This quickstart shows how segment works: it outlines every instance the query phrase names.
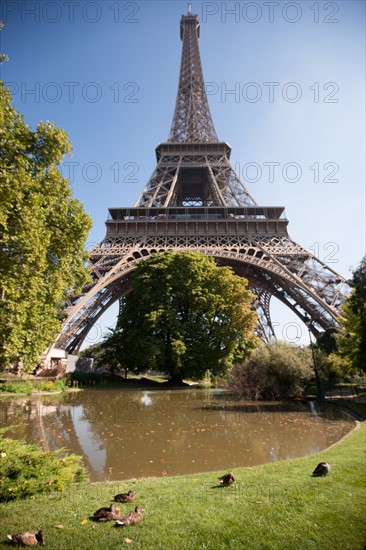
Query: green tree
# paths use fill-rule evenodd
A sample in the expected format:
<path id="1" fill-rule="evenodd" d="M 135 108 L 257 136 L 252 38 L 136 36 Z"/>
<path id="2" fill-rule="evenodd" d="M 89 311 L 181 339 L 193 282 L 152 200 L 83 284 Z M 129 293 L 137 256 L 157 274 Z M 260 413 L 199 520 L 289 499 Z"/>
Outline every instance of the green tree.
<path id="1" fill-rule="evenodd" d="M 339 332 L 338 328 L 331 327 L 322 332 L 319 334 L 316 340 L 316 347 L 322 352 L 327 355 L 328 355 L 336 351 L 338 347 L 337 338 Z"/>
<path id="2" fill-rule="evenodd" d="M 124 368 L 123 359 L 123 354 L 120 353 L 120 333 L 118 329 L 111 330 L 111 328 L 109 332 L 105 337 L 100 347 L 101 352 L 99 361 L 102 363 L 112 376 L 118 371 Z M 126 367 L 125 372 L 125 378 L 127 378 L 128 369 Z"/>
<path id="3" fill-rule="evenodd" d="M 128 369 L 123 360 L 123 356 L 121 352 L 121 338 L 120 331 L 117 326 L 114 330 L 110 328 L 102 341 L 82 350 L 79 354 L 80 358 L 93 358 L 93 368 L 103 368 L 103 378 L 113 377 L 118 371 L 124 370 L 125 377 L 127 379 Z"/>
<path id="4" fill-rule="evenodd" d="M 133 276 L 133 289 L 124 299 L 124 305 L 119 319 L 118 330 L 120 337 L 120 352 L 123 358 L 123 364 L 130 370 L 141 372 L 151 367 L 167 374 L 171 381 L 181 381 L 183 377 L 200 379 L 208 369 L 214 374 L 221 373 L 236 361 L 247 356 L 258 342 L 253 332 L 257 317 L 251 306 L 253 295 L 247 288 L 247 281 L 233 274 L 230 267 L 217 267 L 213 259 L 196 253 L 169 253 L 156 254 L 138 265 Z"/>
<path id="5" fill-rule="evenodd" d="M 354 271 L 352 280 L 348 282 L 353 290 L 345 301 L 342 307 L 343 315 L 340 320 L 341 330 L 338 340 L 338 350 L 331 355 L 332 360 L 345 372 L 347 371 L 352 372 L 361 371 L 366 372 L 366 256 L 361 262 L 360 266 Z"/>
<path id="6" fill-rule="evenodd" d="M 255 400 L 263 399 L 269 400 L 302 396 L 307 383 L 314 375 L 311 350 L 283 342 L 276 342 L 270 344 L 266 344 L 255 350 L 248 360 L 243 363 L 235 365 L 231 370 L 227 379 L 227 384 L 231 392 L 239 398 Z"/>
<path id="7" fill-rule="evenodd" d="M 103 343 L 99 342 L 97 343 L 92 345 L 84 349 L 77 354 L 81 358 L 93 358 L 94 362 L 97 366 L 101 366 L 102 364 L 102 344 Z"/>
<path id="8" fill-rule="evenodd" d="M 99 364 L 103 365 L 112 377 L 117 372 L 123 370 L 126 379 L 129 371 L 140 372 L 140 366 L 130 365 L 125 361 L 125 355 L 123 352 L 123 341 L 121 328 L 118 326 L 114 329 L 109 329 L 109 331 L 100 344 L 100 355 L 98 359 Z"/>
<path id="9" fill-rule="evenodd" d="M 9 57 L 7 55 L 0 52 L 0 66 L 4 61 L 8 61 L 9 59 Z M 1 32 L 4 26 L 4 22 L 2 21 L 0 21 L 0 32 Z"/>
<path id="10" fill-rule="evenodd" d="M 38 362 L 39 355 L 52 343 L 59 329 L 61 309 L 68 291 L 78 291 L 88 278 L 88 271 L 84 263 L 87 258 L 83 245 L 91 226 L 91 219 L 85 213 L 80 202 L 73 198 L 69 181 L 61 176 L 59 166 L 65 154 L 70 154 L 71 148 L 66 133 L 49 122 L 41 122 L 35 131 L 31 131 L 19 113 L 11 106 L 11 95 L 4 85 L 0 83 L 0 274 L 0 367 L 7 367 L 16 362 L 22 361 L 26 371 L 32 370 Z"/>

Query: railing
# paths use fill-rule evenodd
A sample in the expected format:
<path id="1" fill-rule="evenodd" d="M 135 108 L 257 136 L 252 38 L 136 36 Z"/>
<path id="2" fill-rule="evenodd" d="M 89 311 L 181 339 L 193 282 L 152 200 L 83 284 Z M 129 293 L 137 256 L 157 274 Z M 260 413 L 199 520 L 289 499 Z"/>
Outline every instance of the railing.
<path id="1" fill-rule="evenodd" d="M 164 207 L 150 208 L 139 207 L 133 208 L 113 208 L 109 209 L 109 213 L 108 222 L 149 221 L 188 220 L 275 220 L 286 221 L 283 207 L 264 207 L 254 206 L 252 207 L 174 207 L 162 208 Z"/>
<path id="2" fill-rule="evenodd" d="M 361 385 L 332 385 L 323 383 L 325 396 L 329 399 L 346 398 L 350 399 L 354 399 L 361 396 L 364 396 L 366 392 L 366 387 Z"/>

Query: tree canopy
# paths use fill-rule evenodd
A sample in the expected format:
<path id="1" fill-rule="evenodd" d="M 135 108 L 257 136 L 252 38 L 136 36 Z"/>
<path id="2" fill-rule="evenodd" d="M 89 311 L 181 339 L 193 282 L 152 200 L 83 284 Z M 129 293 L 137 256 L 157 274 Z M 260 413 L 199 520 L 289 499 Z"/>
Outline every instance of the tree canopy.
<path id="1" fill-rule="evenodd" d="M 40 122 L 35 132 L 24 121 L 22 115 L 11 106 L 11 95 L 4 85 L 0 83 L 0 257 L 0 367 L 6 367 L 15 362 L 22 361 L 26 370 L 32 370 L 38 362 L 39 355 L 52 343 L 59 329 L 61 309 L 68 291 L 80 289 L 89 276 L 84 262 L 87 258 L 84 246 L 92 222 L 79 201 L 72 197 L 72 191 L 68 180 L 61 176 L 59 166 L 65 154 L 71 154 L 71 147 L 65 132 L 49 122 Z"/>
<path id="2" fill-rule="evenodd" d="M 343 314 L 340 320 L 341 328 L 341 332 L 338 338 L 338 350 L 331 356 L 333 361 L 340 363 L 344 370 L 357 371 L 362 371 L 366 372 L 366 256 L 361 262 L 359 267 L 354 271 L 352 280 L 349 283 L 352 289 L 350 294 L 342 306 Z"/>
<path id="3" fill-rule="evenodd" d="M 124 299 L 123 307 L 115 333 L 119 335 L 120 346 L 119 351 L 123 359 L 124 367 L 134 371 L 143 371 L 150 368 L 166 373 L 172 381 L 179 381 L 184 377 L 199 379 L 208 370 L 215 374 L 222 372 L 236 361 L 245 358 L 258 343 L 253 331 L 258 317 L 250 306 L 254 296 L 248 289 L 246 280 L 235 275 L 229 267 L 218 267 L 212 258 L 195 253 L 184 252 L 180 253 L 167 252 L 163 254 L 156 254 L 138 264 L 132 279 L 132 290 Z M 113 339 L 114 347 L 117 339 Z"/>
<path id="4" fill-rule="evenodd" d="M 4 61 L 8 61 L 9 59 L 9 57 L 5 54 L 1 52 L 0 53 L 0 66 Z M 4 26 L 4 22 L 2 21 L 0 21 L 0 32 L 1 32 Z"/>

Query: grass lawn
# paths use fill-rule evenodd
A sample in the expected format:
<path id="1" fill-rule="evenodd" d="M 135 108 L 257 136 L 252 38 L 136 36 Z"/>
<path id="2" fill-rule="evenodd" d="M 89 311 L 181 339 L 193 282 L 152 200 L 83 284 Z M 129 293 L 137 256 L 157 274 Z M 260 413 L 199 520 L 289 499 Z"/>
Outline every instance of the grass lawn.
<path id="1" fill-rule="evenodd" d="M 222 549 L 227 548 L 304 550 L 308 549 L 327 550 L 363 549 L 366 542 L 366 482 L 365 459 L 366 426 L 365 422 L 339 444 L 314 456 L 248 468 L 238 468 L 234 470 L 237 480 L 235 484 L 227 488 L 216 487 L 216 478 L 224 472 L 218 472 L 177 477 L 148 478 L 136 480 L 106 483 L 83 483 L 64 493 L 57 493 L 0 505 L 0 547 L 9 547 L 4 541 L 7 534 L 32 529 L 44 528 L 47 548 L 60 550 L 133 548 L 156 549 Z M 109 505 L 113 495 L 131 489 L 138 495 L 134 504 L 118 504 L 123 514 L 138 504 L 146 510 L 144 520 L 136 526 L 114 528 L 114 522 L 95 524 L 87 518 L 98 508 Z M 311 478 L 311 472 L 320 460 L 330 461 L 333 467 L 326 478 Z"/>

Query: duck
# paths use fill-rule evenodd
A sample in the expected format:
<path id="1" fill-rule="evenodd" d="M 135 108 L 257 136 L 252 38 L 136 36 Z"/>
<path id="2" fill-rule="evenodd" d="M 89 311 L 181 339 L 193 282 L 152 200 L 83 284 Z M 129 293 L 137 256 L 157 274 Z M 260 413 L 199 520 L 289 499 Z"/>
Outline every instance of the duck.
<path id="1" fill-rule="evenodd" d="M 15 545 L 25 546 L 35 546 L 39 544 L 45 544 L 44 535 L 43 529 L 38 531 L 32 530 L 21 533 L 12 535 L 6 535 L 9 542 Z"/>
<path id="2" fill-rule="evenodd" d="M 136 506 L 135 511 L 132 511 L 128 512 L 121 517 L 121 519 L 116 522 L 116 526 L 124 526 L 133 525 L 139 522 L 143 519 L 143 515 L 141 514 L 145 511 L 139 506 Z"/>
<path id="3" fill-rule="evenodd" d="M 131 502 L 135 500 L 135 494 L 130 490 L 129 489 L 128 493 L 121 493 L 114 496 L 114 500 L 117 502 L 123 503 L 127 503 Z"/>
<path id="4" fill-rule="evenodd" d="M 328 474 L 331 468 L 331 467 L 330 463 L 326 462 L 320 462 L 316 467 L 312 474 L 312 476 L 316 477 L 325 476 Z"/>
<path id="5" fill-rule="evenodd" d="M 219 484 L 224 485 L 230 485 L 235 482 L 235 478 L 232 472 L 230 472 L 218 478 L 219 482 Z"/>
<path id="6" fill-rule="evenodd" d="M 99 509 L 93 514 L 92 519 L 95 521 L 101 521 L 105 522 L 106 521 L 110 521 L 119 519 L 120 515 L 120 509 L 115 506 L 117 505 L 113 504 L 109 507 L 104 507 Z"/>

